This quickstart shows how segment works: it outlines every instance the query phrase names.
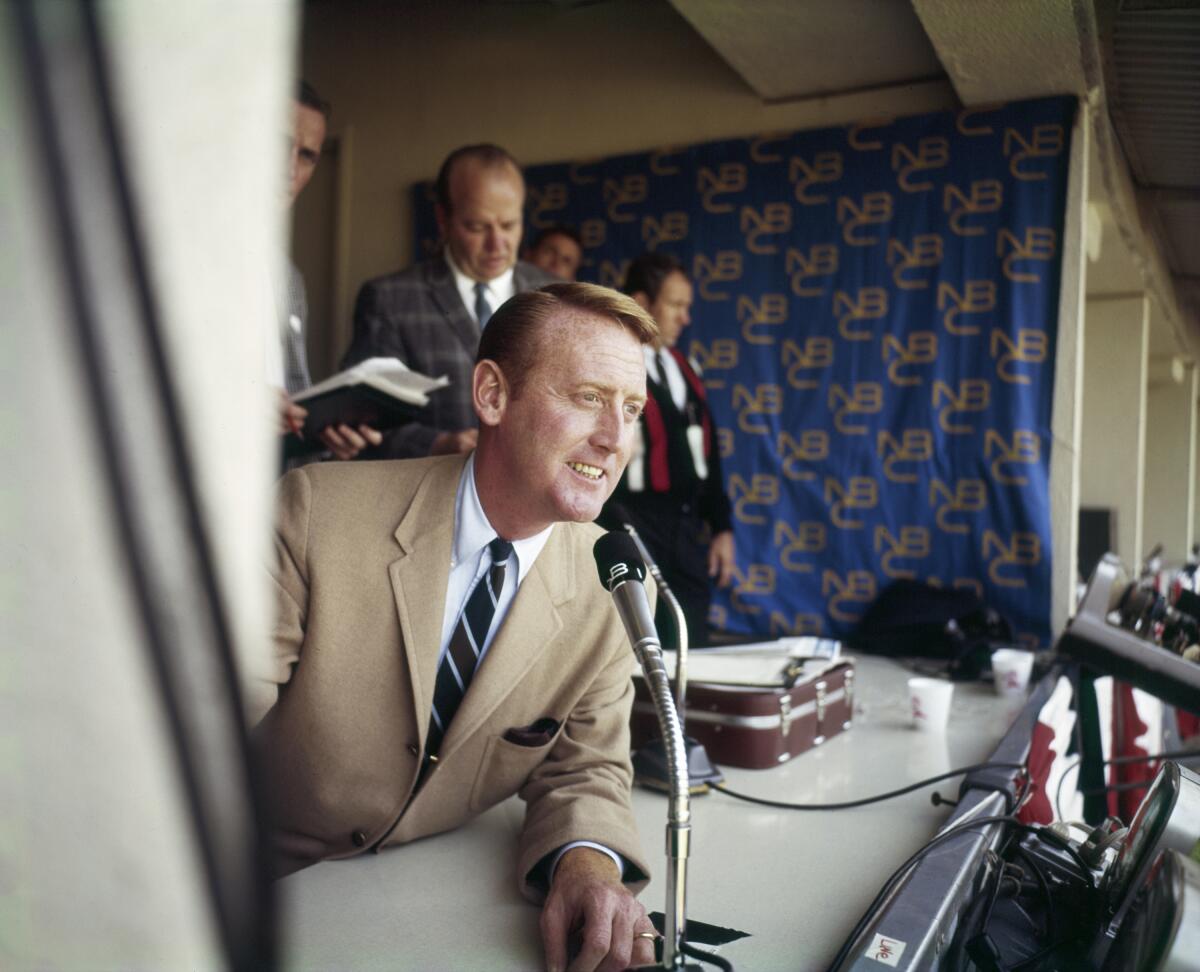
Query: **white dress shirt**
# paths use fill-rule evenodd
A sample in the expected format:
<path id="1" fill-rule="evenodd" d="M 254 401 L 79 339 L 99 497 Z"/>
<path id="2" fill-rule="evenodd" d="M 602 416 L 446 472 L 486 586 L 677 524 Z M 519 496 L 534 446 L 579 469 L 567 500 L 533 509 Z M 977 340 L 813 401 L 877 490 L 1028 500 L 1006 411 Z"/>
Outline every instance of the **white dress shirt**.
<path id="1" fill-rule="evenodd" d="M 444 255 L 454 277 L 457 288 L 464 305 L 473 318 L 478 322 L 475 312 L 475 287 L 478 282 L 468 276 L 458 267 L 448 245 L 444 249 Z M 488 301 L 493 313 L 505 302 L 515 294 L 514 268 L 511 267 L 498 277 L 484 283 Z"/>
<path id="2" fill-rule="evenodd" d="M 439 666 L 447 651 L 454 631 L 471 591 L 491 566 L 490 555 L 485 556 L 487 545 L 499 536 L 488 520 L 479 500 L 474 477 L 474 456 L 473 452 L 466 464 L 458 486 L 455 509 L 455 527 L 445 605 Z M 510 608 L 520 584 L 528 574 L 549 537 L 552 527 L 529 538 L 513 542 L 513 551 L 508 562 L 510 569 L 514 558 L 517 562 L 516 583 L 512 582 L 513 572 L 508 568 L 502 592 L 497 602 L 492 622 L 479 654 L 480 664 Z"/>
<path id="3" fill-rule="evenodd" d="M 648 375 L 660 384 L 664 383 L 664 378 L 676 408 L 682 411 L 685 405 L 687 396 L 687 383 L 674 356 L 666 348 L 656 351 L 651 345 L 643 346 L 643 353 Z"/>
<path id="4" fill-rule="evenodd" d="M 475 585 L 491 566 L 491 556 L 485 556 L 487 545 L 499 535 L 489 522 L 479 499 L 474 476 L 474 452 L 465 465 L 458 486 L 455 505 L 455 525 L 445 603 L 442 638 L 438 661 L 439 668 L 445 655 L 458 620 Z M 478 666 L 482 661 L 511 606 L 518 590 L 549 538 L 552 526 L 527 539 L 515 541 L 507 564 L 505 580 L 488 633 L 480 649 Z M 557 850 L 547 878 L 552 882 L 554 870 L 563 854 L 574 847 L 587 846 L 607 854 L 624 875 L 625 867 L 623 858 L 607 847 L 588 841 L 574 841 Z M 511 583 L 513 558 L 517 560 L 516 583 Z"/>
<path id="5" fill-rule="evenodd" d="M 269 290 L 269 303 L 265 304 L 274 310 L 269 323 L 261 329 L 264 340 L 264 376 L 268 385 L 281 390 L 285 389 L 285 337 L 282 328 L 286 325 L 288 306 L 286 287 L 280 280 L 280 266 L 284 258 L 281 257 L 277 264 L 271 265 L 261 277 L 264 284 Z"/>

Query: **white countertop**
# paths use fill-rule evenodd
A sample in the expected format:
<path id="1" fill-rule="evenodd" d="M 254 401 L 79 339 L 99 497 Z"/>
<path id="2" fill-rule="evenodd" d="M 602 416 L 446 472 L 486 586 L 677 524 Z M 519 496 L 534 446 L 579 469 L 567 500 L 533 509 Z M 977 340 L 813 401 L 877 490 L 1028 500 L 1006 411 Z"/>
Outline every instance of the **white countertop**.
<path id="1" fill-rule="evenodd" d="M 515 874 L 515 846 L 525 807 L 514 797 L 457 831 L 348 861 L 324 862 L 280 881 L 283 967 L 300 970 L 533 970 L 542 968 L 537 909 L 519 896 Z M 754 806 L 715 792 L 692 798 L 692 842 L 688 881 L 687 917 L 751 933 L 749 937 L 722 947 L 721 954 L 741 970 L 824 969 L 888 875 L 935 832 L 951 810 L 930 805 L 930 788 L 885 803 L 843 811 L 799 812 Z M 728 788 L 769 799 L 799 802 L 839 802 L 894 789 L 956 767 L 985 761 L 1016 713 L 984 684 L 957 684 L 947 734 L 926 734 L 909 728 L 905 667 L 883 658 L 858 658 L 856 725 L 817 748 L 771 770 L 723 769 Z M 659 792 L 635 789 L 634 809 L 655 877 L 640 897 L 648 911 L 665 911 L 663 872 L 667 798 Z M 946 797 L 957 796 L 958 779 L 935 787 Z"/>

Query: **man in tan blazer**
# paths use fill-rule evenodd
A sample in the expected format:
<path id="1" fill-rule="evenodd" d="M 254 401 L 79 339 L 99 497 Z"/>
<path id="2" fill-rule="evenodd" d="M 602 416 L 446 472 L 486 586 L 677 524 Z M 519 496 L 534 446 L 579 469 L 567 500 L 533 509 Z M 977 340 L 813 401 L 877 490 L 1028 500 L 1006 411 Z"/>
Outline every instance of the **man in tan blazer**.
<path id="1" fill-rule="evenodd" d="M 517 792 L 528 805 L 518 851 L 518 881 L 525 896 L 545 902 L 541 924 L 548 968 L 565 969 L 567 934 L 582 925 L 582 949 L 571 969 L 618 968 L 652 961 L 652 927 L 634 895 L 648 877 L 631 812 L 628 721 L 631 702 L 630 653 L 614 607 L 596 578 L 591 550 L 600 531 L 591 523 L 623 472 L 646 392 L 642 346 L 656 337 L 655 322 L 626 296 L 588 284 L 560 284 L 515 297 L 495 313 L 482 339 L 471 391 L 481 430 L 473 455 L 303 467 L 282 479 L 274 577 L 278 606 L 272 667 L 252 704 L 252 721 L 271 818 L 271 850 L 281 873 L 324 859 L 348 857 L 450 829 Z M 501 593 L 469 687 L 441 736 L 433 727 L 434 687 L 464 601 L 488 566 L 496 537 L 512 543 Z"/>

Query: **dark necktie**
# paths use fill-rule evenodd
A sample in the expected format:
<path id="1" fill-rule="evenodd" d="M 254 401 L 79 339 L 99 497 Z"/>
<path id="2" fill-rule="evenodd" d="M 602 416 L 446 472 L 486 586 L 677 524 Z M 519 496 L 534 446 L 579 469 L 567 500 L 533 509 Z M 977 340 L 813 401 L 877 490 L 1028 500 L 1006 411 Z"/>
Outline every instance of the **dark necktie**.
<path id="1" fill-rule="evenodd" d="M 668 352 L 664 349 L 660 349 L 657 353 L 657 360 L 656 362 L 660 377 L 660 383 L 669 388 L 670 385 L 668 375 L 668 362 L 667 364 Z"/>
<path id="2" fill-rule="evenodd" d="M 485 327 L 492 313 L 492 308 L 489 302 L 488 297 L 487 285 L 481 282 L 477 282 L 474 287 L 475 293 L 475 313 L 481 330 Z"/>
<path id="3" fill-rule="evenodd" d="M 447 729 L 473 677 L 504 584 L 506 563 L 513 549 L 510 542 L 497 538 L 488 544 L 493 564 L 472 591 L 452 635 L 447 652 L 440 665 L 436 679 L 431 720 L 426 748 L 427 756 L 436 757 Z"/>

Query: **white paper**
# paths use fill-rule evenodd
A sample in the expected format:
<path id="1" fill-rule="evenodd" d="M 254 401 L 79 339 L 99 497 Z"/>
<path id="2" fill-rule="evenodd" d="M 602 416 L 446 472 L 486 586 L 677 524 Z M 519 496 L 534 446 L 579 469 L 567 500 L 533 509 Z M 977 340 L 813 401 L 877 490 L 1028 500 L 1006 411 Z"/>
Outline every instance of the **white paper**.
<path id="1" fill-rule="evenodd" d="M 296 402 L 301 403 L 305 400 L 334 389 L 361 383 L 371 385 L 401 400 L 424 406 L 428 401 L 428 392 L 449 385 L 449 380 L 445 375 L 433 378 L 412 370 L 396 357 L 374 357 L 365 360 L 314 385 L 293 397 Z"/>
<path id="2" fill-rule="evenodd" d="M 792 637 L 773 641 L 708 648 L 689 652 L 687 658 L 687 682 L 747 687 L 782 684 L 789 670 L 800 666 L 800 680 L 825 670 L 840 657 L 841 642 L 811 637 Z M 676 668 L 676 651 L 663 650 L 665 669 L 673 678 Z"/>

